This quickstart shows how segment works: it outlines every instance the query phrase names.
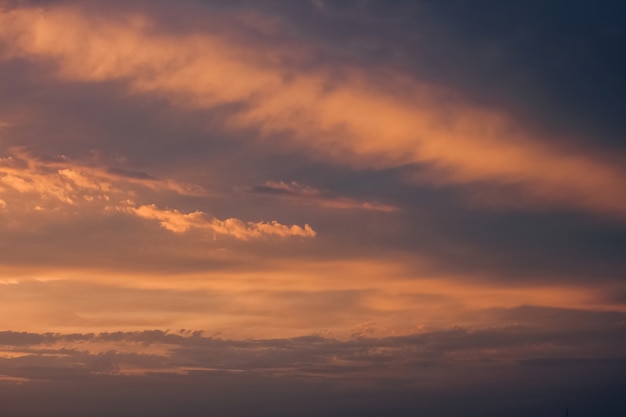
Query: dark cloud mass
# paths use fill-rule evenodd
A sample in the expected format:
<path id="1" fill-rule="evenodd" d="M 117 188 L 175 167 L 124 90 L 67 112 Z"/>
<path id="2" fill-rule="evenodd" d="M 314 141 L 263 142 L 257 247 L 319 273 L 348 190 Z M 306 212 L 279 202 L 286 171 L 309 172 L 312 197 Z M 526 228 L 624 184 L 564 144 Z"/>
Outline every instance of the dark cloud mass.
<path id="1" fill-rule="evenodd" d="M 296 338 L 235 341 L 209 337 L 183 330 L 176 332 L 151 331 L 90 334 L 45 334 L 2 332 L 0 338 L 4 352 L 15 355 L 0 362 L 7 393 L 16 390 L 9 380 L 20 381 L 21 395 L 36 390 L 47 405 L 56 410 L 52 415 L 79 415 L 96 402 L 101 406 L 95 413 L 123 415 L 170 415 L 179 407 L 194 416 L 216 409 L 240 415 L 297 414 L 359 415 L 364 412 L 443 415 L 461 411 L 470 415 L 496 415 L 500 412 L 522 416 L 526 412 L 555 410 L 563 399 L 579 412 L 594 412 L 592 401 L 575 396 L 582 390 L 590 393 L 622 382 L 626 361 L 620 349 L 605 349 L 624 343 L 624 315 L 525 308 L 499 312 L 510 317 L 539 317 L 544 326 L 554 323 L 571 323 L 577 319 L 582 325 L 556 330 L 552 327 L 530 327 L 522 325 L 478 331 L 455 329 L 379 339 L 361 337 L 346 341 L 310 336 Z M 606 401 L 602 406 L 605 412 L 616 412 L 620 402 L 617 392 L 609 388 L 598 397 Z M 28 415 L 29 407 L 20 396 L 13 398 L 6 397 L 8 404 L 15 407 L 16 415 Z M 63 404 L 53 395 L 70 396 L 63 386 L 77 390 L 69 403 Z M 113 400 L 102 404 L 103 389 L 114 395 Z M 96 354 L 89 351 L 103 343 L 110 349 Z M 136 403 L 123 393 L 132 385 Z M 445 403 L 450 394 L 456 398 L 455 404 Z M 616 339 L 616 327 L 622 329 L 621 340 Z"/>
<path id="2" fill-rule="evenodd" d="M 555 1 L 209 0 L 111 2 L 107 1 L 11 0 L 0 2 L 0 413 L 6 417 L 89 416 L 516 416 L 601 416 L 617 415 L 626 407 L 620 388 L 626 385 L 626 122 L 626 30 L 624 1 Z"/>

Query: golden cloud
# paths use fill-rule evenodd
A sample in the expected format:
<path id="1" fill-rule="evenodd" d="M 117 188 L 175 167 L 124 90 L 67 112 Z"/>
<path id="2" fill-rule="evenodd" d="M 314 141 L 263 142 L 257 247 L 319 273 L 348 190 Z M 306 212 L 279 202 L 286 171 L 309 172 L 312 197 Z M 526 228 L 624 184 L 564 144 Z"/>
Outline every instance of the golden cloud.
<path id="1" fill-rule="evenodd" d="M 191 229 L 200 229 L 221 235 L 228 235 L 243 240 L 266 236 L 287 237 L 291 236 L 314 237 L 317 233 L 307 224 L 302 227 L 296 225 L 286 226 L 275 221 L 267 222 L 244 222 L 235 218 L 220 220 L 206 213 L 197 211 L 192 213 L 185 214 L 175 209 L 159 209 L 155 204 L 142 204 L 135 201 L 142 198 L 141 188 L 172 192 L 183 195 L 200 195 L 205 194 L 201 187 L 172 180 L 147 179 L 117 174 L 115 170 L 77 164 L 60 155 L 56 160 L 46 161 L 33 157 L 23 149 L 14 149 L 11 156 L 0 159 L 0 208 L 22 217 L 25 213 L 41 211 L 56 213 L 92 209 L 108 212 L 116 211 L 130 214 L 143 218 L 158 220 L 162 227 L 173 232 L 181 233 Z"/>
<path id="2" fill-rule="evenodd" d="M 277 148 L 296 147 L 312 151 L 316 157 L 356 167 L 377 169 L 417 163 L 429 166 L 432 173 L 425 179 L 435 184 L 460 184 L 483 181 L 519 186 L 524 190 L 523 197 L 537 204 L 557 205 L 625 218 L 626 212 L 626 173 L 622 167 L 572 149 L 565 150 L 549 145 L 540 137 L 532 137 L 500 111 L 475 107 L 458 100 L 439 99 L 448 93 L 442 88 L 425 85 L 397 72 L 378 70 L 376 78 L 365 69 L 342 68 L 344 78 L 336 81 L 330 71 L 305 69 L 296 73 L 282 63 L 289 49 L 267 45 L 263 52 L 226 32 L 208 27 L 201 33 L 169 33 L 162 31 L 146 15 L 128 14 L 114 20 L 73 9 L 58 7 L 44 11 L 30 7 L 2 12 L 0 19 L 0 37 L 4 44 L 2 55 L 7 59 L 21 57 L 54 64 L 61 79 L 85 82 L 124 80 L 132 94 L 151 94 L 166 98 L 181 108 L 204 108 L 234 102 L 245 103 L 244 108 L 224 121 L 225 128 L 255 129 L 268 141 L 280 132 L 289 139 L 272 140 Z M 299 44 L 291 50 L 313 50 L 311 45 Z M 391 93 L 388 85 L 403 93 Z"/>
<path id="3" fill-rule="evenodd" d="M 280 181 L 266 181 L 263 185 L 250 188 L 250 191 L 278 198 L 288 199 L 298 203 L 324 208 L 335 209 L 360 210 L 384 212 L 395 212 L 399 209 L 392 205 L 382 203 L 375 201 L 362 201 L 355 199 L 336 195 L 328 191 L 301 184 L 295 181 L 288 182 Z"/>

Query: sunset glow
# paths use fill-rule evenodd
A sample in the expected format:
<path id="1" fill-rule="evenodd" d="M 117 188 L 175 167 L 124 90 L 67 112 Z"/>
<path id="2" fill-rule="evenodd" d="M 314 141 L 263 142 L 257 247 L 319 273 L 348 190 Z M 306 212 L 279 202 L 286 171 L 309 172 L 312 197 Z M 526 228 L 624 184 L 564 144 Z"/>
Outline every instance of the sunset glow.
<path id="1" fill-rule="evenodd" d="M 624 50 L 623 6 L 585 2 L 524 5 L 500 3 L 351 1 L 139 0 L 131 2 L 40 0 L 0 1 L 0 416 L 6 416 L 490 416 L 550 416 L 617 416 L 626 405 L 617 388 L 626 384 L 626 180 Z"/>

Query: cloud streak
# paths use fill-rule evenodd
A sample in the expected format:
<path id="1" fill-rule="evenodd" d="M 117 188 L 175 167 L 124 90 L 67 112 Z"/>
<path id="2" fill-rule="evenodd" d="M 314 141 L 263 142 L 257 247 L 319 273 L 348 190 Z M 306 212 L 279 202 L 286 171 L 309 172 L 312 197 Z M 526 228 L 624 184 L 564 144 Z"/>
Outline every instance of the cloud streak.
<path id="1" fill-rule="evenodd" d="M 338 196 L 330 192 L 313 187 L 304 185 L 294 181 L 287 183 L 283 181 L 266 181 L 263 185 L 251 187 L 249 190 L 254 193 L 293 201 L 296 203 L 331 209 L 359 210 L 385 212 L 390 213 L 400 210 L 395 206 L 378 202 L 362 201 L 346 197 Z"/>
<path id="2" fill-rule="evenodd" d="M 154 205 L 144 205 L 127 210 L 142 218 L 158 220 L 162 227 L 175 233 L 183 233 L 192 229 L 199 229 L 212 232 L 216 234 L 232 236 L 238 239 L 246 240 L 263 236 L 269 236 L 288 237 L 292 236 L 305 237 L 315 237 L 316 233 L 307 223 L 302 227 L 295 225 L 289 226 L 283 225 L 275 221 L 269 222 L 251 222 L 245 223 L 238 219 L 232 218 L 220 220 L 199 211 L 185 214 L 175 210 L 161 210 Z"/>
<path id="3" fill-rule="evenodd" d="M 603 313 L 533 308 L 501 310 L 512 317 L 536 316 L 531 324 L 483 329 L 454 328 L 432 330 L 403 336 L 378 338 L 363 336 L 342 340 L 313 335 L 291 338 L 232 340 L 210 337 L 184 329 L 174 332 L 155 330 L 131 332 L 79 333 L 66 334 L 52 333 L 0 332 L 0 373 L 13 378 L 38 379 L 47 374 L 30 371 L 35 367 L 53 367 L 57 369 L 80 370 L 81 374 L 146 375 L 156 372 L 187 374 L 199 371 L 247 372 L 251 371 L 274 375 L 289 375 L 307 378 L 324 376 L 349 382 L 356 378 L 374 379 L 403 375 L 414 379 L 424 372 L 431 377 L 434 368 L 471 368 L 486 361 L 504 369 L 514 366 L 548 366 L 559 361 L 607 361 L 624 365 L 623 353 L 619 348 L 626 340 L 614 331 L 624 319 L 624 313 Z M 558 328 L 560 323 L 574 317 L 583 318 L 582 326 Z"/>
<path id="4" fill-rule="evenodd" d="M 0 160 L 0 210 L 14 218 L 13 222 L 28 213 L 45 212 L 54 215 L 61 213 L 73 213 L 77 210 L 94 209 L 103 213 L 119 212 L 128 213 L 143 219 L 157 220 L 163 228 L 176 233 L 182 233 L 192 229 L 198 229 L 243 240 L 247 240 L 264 236 L 273 236 L 282 238 L 291 236 L 308 237 L 315 237 L 316 232 L 307 224 L 302 227 L 296 225 L 286 226 L 275 221 L 267 222 L 244 222 L 235 218 L 220 220 L 208 214 L 198 211 L 186 214 L 174 209 L 160 209 L 154 204 L 141 204 L 134 201 L 143 198 L 141 188 L 162 192 L 171 192 L 184 196 L 201 196 L 207 194 L 201 187 L 172 180 L 157 180 L 146 174 L 139 174 L 117 169 L 106 169 L 77 164 L 62 156 L 47 160 L 34 158 L 23 149 L 14 149 L 11 155 Z"/>
<path id="5" fill-rule="evenodd" d="M 60 7 L 45 11 L 27 8 L 4 11 L 2 21 L 5 57 L 18 57 L 53 63 L 61 80 L 87 82 L 123 81 L 131 93 L 158 95 L 183 108 L 206 108 L 235 103 L 243 104 L 226 122 L 227 129 L 257 129 L 267 141 L 281 148 L 294 147 L 312 150 L 320 158 L 356 167 L 379 169 L 409 164 L 425 164 L 433 172 L 425 180 L 436 183 L 466 183 L 486 181 L 523 187 L 526 197 L 537 204 L 559 205 L 623 218 L 626 204 L 623 168 L 577 151 L 553 148 L 532 137 L 504 115 L 493 110 L 471 108 L 457 100 L 443 102 L 439 89 L 420 84 L 401 74 L 377 70 L 377 80 L 405 91 L 403 95 L 392 94 L 383 87 L 373 86 L 371 74 L 352 68 L 341 68 L 346 75 L 339 84 L 324 70 L 301 71 L 297 76 L 289 76 L 290 69 L 280 63 L 289 60 L 284 48 L 268 46 L 270 53 L 261 54 L 222 30 L 217 33 L 157 33 L 157 24 L 150 17 L 133 13 L 116 22 L 86 12 Z M 300 50 L 315 50 L 315 45 L 298 45 Z M 263 17 L 253 16 L 252 21 L 261 24 Z M 273 30 L 283 30 L 274 23 Z M 288 140 L 276 139 L 287 135 Z"/>

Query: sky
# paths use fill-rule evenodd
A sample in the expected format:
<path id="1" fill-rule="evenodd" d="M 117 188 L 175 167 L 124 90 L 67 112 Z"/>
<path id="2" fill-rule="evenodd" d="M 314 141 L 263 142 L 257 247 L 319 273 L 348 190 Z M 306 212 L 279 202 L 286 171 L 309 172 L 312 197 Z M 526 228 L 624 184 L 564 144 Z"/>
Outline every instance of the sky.
<path id="1" fill-rule="evenodd" d="M 165 416 L 514 416 L 615 416 L 626 408 L 626 304 L 626 7 L 622 1 L 368 0 L 137 0 L 130 2 L 87 0 L 0 0 L 0 414 L 8 417 Z"/>

